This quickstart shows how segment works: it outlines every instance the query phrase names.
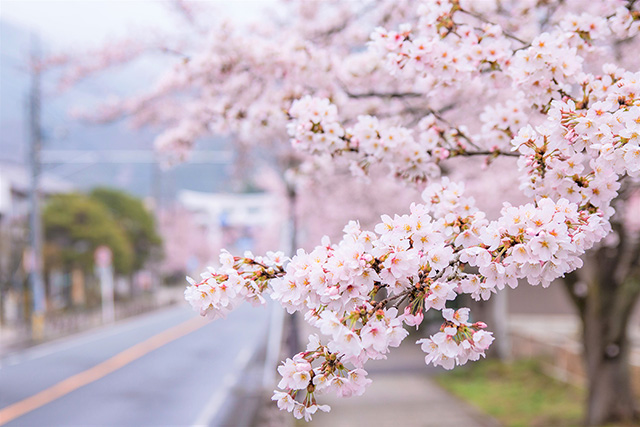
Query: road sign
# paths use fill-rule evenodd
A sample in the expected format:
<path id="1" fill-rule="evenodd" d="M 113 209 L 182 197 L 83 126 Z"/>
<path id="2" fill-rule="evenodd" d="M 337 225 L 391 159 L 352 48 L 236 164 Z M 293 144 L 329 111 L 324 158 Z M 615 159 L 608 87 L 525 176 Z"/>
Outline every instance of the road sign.
<path id="1" fill-rule="evenodd" d="M 109 247 L 102 245 L 96 249 L 94 256 L 96 265 L 96 270 L 100 283 L 101 291 L 103 323 L 112 323 L 115 319 L 114 292 L 114 283 L 112 264 L 112 252 Z"/>

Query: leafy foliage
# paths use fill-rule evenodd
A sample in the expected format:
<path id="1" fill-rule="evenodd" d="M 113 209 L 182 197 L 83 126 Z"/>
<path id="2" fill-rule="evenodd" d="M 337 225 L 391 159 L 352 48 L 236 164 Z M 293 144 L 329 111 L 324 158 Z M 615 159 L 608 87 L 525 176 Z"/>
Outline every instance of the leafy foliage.
<path id="1" fill-rule="evenodd" d="M 163 241 L 156 231 L 156 224 L 154 216 L 147 210 L 141 200 L 130 195 L 120 190 L 102 187 L 94 189 L 90 194 L 91 198 L 103 204 L 108 210 L 125 232 L 134 250 L 133 263 L 133 269 L 137 270 L 143 267 L 145 263 L 150 257 L 155 249 L 159 248 Z"/>
<path id="2" fill-rule="evenodd" d="M 161 239 L 157 234 L 154 219 L 139 200 L 120 191 L 102 188 L 96 190 L 89 195 L 75 193 L 52 196 L 43 212 L 43 219 L 45 234 L 45 264 L 48 269 L 55 267 L 68 268 L 75 265 L 86 271 L 92 271 L 94 264 L 94 252 L 99 245 L 107 245 L 113 253 L 113 263 L 116 273 L 128 274 L 140 268 L 148 258 L 152 250 L 161 244 Z"/>

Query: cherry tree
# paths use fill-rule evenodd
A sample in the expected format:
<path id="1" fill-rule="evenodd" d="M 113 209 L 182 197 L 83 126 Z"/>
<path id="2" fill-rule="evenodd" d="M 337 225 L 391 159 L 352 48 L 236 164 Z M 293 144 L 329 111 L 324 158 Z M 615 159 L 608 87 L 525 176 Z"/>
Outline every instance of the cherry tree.
<path id="1" fill-rule="evenodd" d="M 392 178 L 422 189 L 422 202 L 410 204 L 407 215 L 383 216 L 374 230 L 364 230 L 357 221 L 348 222 L 339 242 L 324 238 L 317 247 L 286 256 L 280 252 L 238 256 L 222 251 L 219 266 L 190 281 L 184 296 L 200 314 L 216 319 L 225 315 L 245 301 L 261 306 L 270 297 L 291 313 L 298 312 L 318 332 L 310 336 L 305 350 L 285 360 L 277 370 L 282 377 L 273 396 L 279 408 L 305 419 L 330 408 L 322 403 L 322 393 L 332 392 L 345 397 L 364 393 L 367 383 L 366 361 L 383 358 L 408 335 L 408 328 L 420 325 L 427 310 L 440 311 L 444 321 L 438 333 L 419 341 L 427 363 L 450 368 L 481 358 L 494 339 L 486 324 L 473 318 L 468 308 L 450 309 L 446 304 L 462 294 L 484 301 L 508 286 L 548 285 L 563 277 L 583 320 L 589 389 L 587 424 L 637 419 L 638 414 L 629 379 L 627 322 L 640 293 L 639 236 L 633 221 L 640 169 L 640 75 L 637 69 L 640 14 L 635 0 L 554 1 L 520 0 L 504 1 L 424 0 L 412 2 L 290 2 L 288 11 L 254 28 L 238 28 L 229 22 L 217 24 L 207 39 L 185 55 L 148 93 L 106 105 L 100 114 L 103 119 L 129 115 L 138 124 L 159 124 L 166 129 L 156 140 L 161 151 L 187 156 L 195 140 L 209 133 L 232 134 L 237 144 L 272 158 L 293 190 L 301 176 L 345 167 L 359 180 L 383 166 Z M 483 174 L 497 180 L 517 183 L 524 201 L 510 203 L 490 188 L 483 190 L 491 197 L 506 201 L 494 218 L 465 193 L 465 179 Z"/>
<path id="2" fill-rule="evenodd" d="M 457 126 L 434 108 L 412 127 L 370 115 L 345 118 L 328 98 L 305 96 L 291 105 L 289 129 L 294 147 L 314 156 L 328 156 L 348 163 L 355 174 L 363 174 L 372 163 L 385 163 L 394 175 L 412 182 L 429 182 L 423 194 L 424 204 L 413 204 L 409 215 L 385 217 L 373 232 L 361 230 L 357 223 L 348 223 L 342 241 L 332 244 L 327 240 L 310 252 L 301 251 L 285 262 L 278 253 L 262 257 L 221 255 L 221 265 L 187 288 L 186 297 L 202 314 L 217 317 L 244 299 L 259 303 L 265 291 L 291 312 L 300 311 L 319 334 L 311 336 L 307 350 L 284 362 L 279 369 L 282 378 L 274 395 L 279 407 L 305 418 L 326 407 L 315 399 L 328 389 L 342 396 L 360 395 L 368 382 L 364 368 L 367 360 L 381 358 L 408 334 L 404 326 L 419 325 L 427 309 L 441 310 L 445 321 L 440 332 L 419 342 L 426 354 L 426 362 L 450 368 L 481 357 L 494 338 L 482 322 L 469 322 L 469 309 L 449 310 L 445 303 L 463 292 L 482 300 L 507 286 L 516 287 L 520 278 L 542 287 L 583 266 L 581 256 L 611 232 L 611 222 L 618 224 L 613 206 L 625 197 L 618 197 L 621 185 L 634 186 L 640 169 L 638 75 L 618 66 L 639 27 L 633 3 L 595 3 L 594 14 L 572 14 L 569 7 L 557 4 L 546 7 L 544 20 L 519 5 L 503 11 L 486 3 L 440 1 L 420 4 L 417 22 L 394 29 L 376 28 L 369 46 L 392 74 L 389 78 L 412 83 L 412 89 L 443 109 L 443 101 L 459 109 L 458 117 L 480 117 Z M 625 277 L 613 286 L 600 278 L 580 297 L 599 318 L 582 309 L 590 386 L 589 423 L 634 418 L 637 414 L 626 370 L 628 350 L 623 327 L 637 297 L 637 254 L 631 252 Z M 464 193 L 463 186 L 445 179 L 434 180 L 440 165 L 462 156 L 482 156 L 484 161 L 500 156 L 515 156 L 521 189 L 531 202 L 518 206 L 505 205 L 498 220 L 489 220 Z M 612 327 L 602 313 L 613 312 L 622 328 L 611 342 L 610 329 L 593 333 L 590 328 Z M 485 98 L 482 110 L 452 100 L 466 94 L 471 101 Z M 596 285 L 611 296 L 599 298 Z M 618 232 L 618 239 L 634 238 Z"/>

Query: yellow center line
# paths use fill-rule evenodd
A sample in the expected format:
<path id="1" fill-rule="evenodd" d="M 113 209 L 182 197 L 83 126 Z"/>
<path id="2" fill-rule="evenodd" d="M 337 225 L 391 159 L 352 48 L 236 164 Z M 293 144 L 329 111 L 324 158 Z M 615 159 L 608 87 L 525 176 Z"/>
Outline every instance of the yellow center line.
<path id="1" fill-rule="evenodd" d="M 158 334 L 123 351 L 93 367 L 72 376 L 34 395 L 0 410 L 0 426 L 57 399 L 81 387 L 96 381 L 153 351 L 173 341 L 194 331 L 207 324 L 204 319 L 196 317 L 177 325 Z"/>

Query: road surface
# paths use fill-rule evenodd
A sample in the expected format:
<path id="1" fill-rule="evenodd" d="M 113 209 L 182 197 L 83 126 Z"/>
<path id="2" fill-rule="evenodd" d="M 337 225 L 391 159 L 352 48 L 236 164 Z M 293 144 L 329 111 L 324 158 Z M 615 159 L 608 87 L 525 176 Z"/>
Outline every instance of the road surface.
<path id="1" fill-rule="evenodd" d="M 35 347 L 20 353 L 7 356 L 0 361 L 0 425 L 15 426 L 37 426 L 102 425 L 106 426 L 191 425 L 209 423 L 224 404 L 225 396 L 266 336 L 269 309 L 244 305 L 223 320 L 206 321 L 185 306 L 173 307 L 118 323 L 114 326 L 84 333 L 64 340 Z"/>

